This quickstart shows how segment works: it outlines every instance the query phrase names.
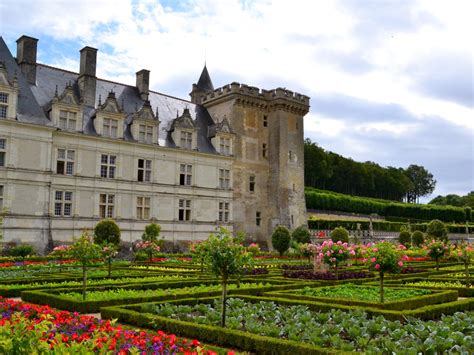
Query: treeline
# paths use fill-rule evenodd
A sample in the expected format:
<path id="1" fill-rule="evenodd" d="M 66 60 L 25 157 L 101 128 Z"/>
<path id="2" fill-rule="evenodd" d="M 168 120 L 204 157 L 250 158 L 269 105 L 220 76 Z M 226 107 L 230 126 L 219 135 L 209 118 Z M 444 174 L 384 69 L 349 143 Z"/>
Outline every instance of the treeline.
<path id="1" fill-rule="evenodd" d="M 423 205 L 386 201 L 368 198 L 351 196 L 329 191 L 323 191 L 315 189 L 307 188 L 305 190 L 306 205 L 308 209 L 331 211 L 336 211 L 365 214 L 376 214 L 386 217 L 400 217 L 408 220 L 412 219 L 426 221 L 437 219 L 447 222 L 455 222 L 462 223 L 472 220 L 471 208 L 468 207 L 464 208 L 449 206 Z"/>
<path id="2" fill-rule="evenodd" d="M 323 149 L 307 138 L 304 145 L 305 161 L 305 186 L 338 192 L 350 195 L 379 198 L 389 200 L 413 202 L 417 202 L 420 196 L 429 195 L 434 190 L 436 182 L 432 175 L 423 166 L 411 165 L 406 169 L 391 167 L 384 168 L 373 162 L 358 162 L 340 155 Z"/>
<path id="3" fill-rule="evenodd" d="M 445 196 L 440 195 L 435 198 L 428 203 L 430 204 L 444 206 L 469 207 L 474 208 L 474 191 L 471 192 L 464 196 L 460 196 L 456 194 L 449 194 Z"/>

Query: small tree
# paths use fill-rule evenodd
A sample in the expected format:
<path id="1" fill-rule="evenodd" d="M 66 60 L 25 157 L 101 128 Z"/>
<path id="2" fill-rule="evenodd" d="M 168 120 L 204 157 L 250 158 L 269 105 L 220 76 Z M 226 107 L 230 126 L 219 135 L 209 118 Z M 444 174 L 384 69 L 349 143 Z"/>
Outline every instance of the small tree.
<path id="1" fill-rule="evenodd" d="M 350 256 L 356 254 L 347 244 L 340 241 L 336 242 L 336 243 L 331 240 L 328 241 L 324 241 L 322 245 L 318 246 L 316 250 L 317 254 L 316 256 L 320 259 L 326 264 L 333 267 L 335 274 L 335 279 L 338 280 L 338 271 L 340 264 L 344 262 L 350 258 Z"/>
<path id="2" fill-rule="evenodd" d="M 345 228 L 341 227 L 336 227 L 330 234 L 331 239 L 333 242 L 337 242 L 340 241 L 344 243 L 348 243 L 349 241 L 349 233 Z"/>
<path id="3" fill-rule="evenodd" d="M 111 268 L 112 260 L 118 253 L 118 247 L 114 244 L 108 244 L 102 247 L 102 255 L 105 260 L 106 260 L 108 267 L 108 278 L 112 277 L 111 276 Z"/>
<path id="4" fill-rule="evenodd" d="M 451 250 L 450 256 L 455 259 L 463 263 L 465 270 L 466 287 L 469 288 L 471 284 L 470 278 L 469 267 L 472 263 L 474 259 L 474 248 L 470 243 L 462 242 L 464 243 L 458 244 L 456 248 Z"/>
<path id="5" fill-rule="evenodd" d="M 116 246 L 120 246 L 120 241 L 121 233 L 120 229 L 113 219 L 104 219 L 97 223 L 94 229 L 94 242 L 99 245 L 104 246 L 110 244 L 112 244 Z"/>
<path id="6" fill-rule="evenodd" d="M 231 276 L 238 276 L 244 274 L 244 268 L 251 266 L 252 259 L 242 244 L 243 240 L 232 236 L 229 231 L 224 228 L 220 228 L 219 232 L 210 235 L 208 239 L 204 242 L 207 246 L 202 249 L 205 254 L 205 262 L 209 269 L 213 274 L 221 279 L 222 290 L 221 299 L 222 305 L 221 326 L 225 327 L 226 310 L 227 288 L 228 281 Z"/>
<path id="7" fill-rule="evenodd" d="M 82 289 L 83 300 L 87 299 L 86 298 L 87 282 L 87 267 L 91 265 L 93 261 L 101 258 L 101 247 L 93 242 L 92 237 L 85 231 L 80 238 L 75 241 L 71 248 L 71 256 L 75 259 L 80 263 L 82 267 L 83 281 Z"/>
<path id="8" fill-rule="evenodd" d="M 428 236 L 428 237 L 446 242 L 448 241 L 448 231 L 445 225 L 442 221 L 436 219 L 431 221 L 430 222 L 427 226 L 427 228 L 426 232 Z"/>
<path id="9" fill-rule="evenodd" d="M 433 259 L 435 259 L 436 265 L 436 270 L 439 270 L 439 260 L 447 253 L 449 249 L 447 244 L 441 240 L 434 240 L 434 239 L 427 243 L 425 247 L 427 250 L 427 254 Z"/>
<path id="10" fill-rule="evenodd" d="M 161 227 L 159 224 L 151 223 L 145 227 L 145 231 L 142 235 L 142 240 L 145 241 L 149 241 L 159 245 L 161 247 L 162 247 L 163 239 L 160 239 L 159 236 L 161 231 Z"/>
<path id="11" fill-rule="evenodd" d="M 194 262 L 198 261 L 200 264 L 200 270 L 202 274 L 204 271 L 204 264 L 206 253 L 207 243 L 204 242 L 206 241 L 198 241 L 193 243 L 192 243 L 190 247 L 190 252 L 192 256 Z"/>
<path id="12" fill-rule="evenodd" d="M 71 246 L 65 245 L 60 245 L 56 247 L 55 247 L 51 253 L 49 254 L 52 256 L 56 257 L 59 262 L 59 272 L 62 272 L 62 268 L 64 261 L 70 254 L 71 250 Z"/>
<path id="13" fill-rule="evenodd" d="M 411 234 L 409 231 L 405 230 L 401 230 L 399 234 L 399 238 L 398 239 L 400 244 L 404 245 L 405 247 L 409 247 L 411 244 Z"/>
<path id="14" fill-rule="evenodd" d="M 147 269 L 152 262 L 153 256 L 157 253 L 159 253 L 161 249 L 159 245 L 154 242 L 150 241 L 139 241 L 135 246 L 138 251 L 142 251 L 146 253 L 148 257 Z"/>
<path id="15" fill-rule="evenodd" d="M 261 251 L 260 246 L 256 243 L 251 243 L 247 248 L 247 250 L 253 257 L 257 256 L 260 252 Z"/>
<path id="16" fill-rule="evenodd" d="M 304 257 L 308 258 L 308 262 L 310 262 L 310 259 L 313 254 L 312 244 L 308 243 L 303 243 L 305 244 L 299 244 L 298 249 L 299 254 Z"/>
<path id="17" fill-rule="evenodd" d="M 369 251 L 370 257 L 368 260 L 369 262 L 369 269 L 370 269 L 379 273 L 380 283 L 380 303 L 384 303 L 384 277 L 386 273 L 395 273 L 400 271 L 403 266 L 403 257 L 402 250 L 396 248 L 396 246 L 389 242 L 381 242 L 374 245 Z"/>
<path id="18" fill-rule="evenodd" d="M 311 234 L 307 228 L 305 228 L 307 227 L 303 225 L 298 227 L 292 232 L 292 239 L 296 241 L 297 243 L 306 244 L 311 243 Z"/>
<path id="19" fill-rule="evenodd" d="M 413 246 L 419 247 L 423 245 L 424 243 L 424 236 L 423 232 L 419 231 L 414 231 L 411 237 Z"/>
<path id="20" fill-rule="evenodd" d="M 289 230 L 284 226 L 279 226 L 277 227 L 276 227 L 272 235 L 272 244 L 273 248 L 277 250 L 281 257 L 289 248 L 291 239 Z"/>

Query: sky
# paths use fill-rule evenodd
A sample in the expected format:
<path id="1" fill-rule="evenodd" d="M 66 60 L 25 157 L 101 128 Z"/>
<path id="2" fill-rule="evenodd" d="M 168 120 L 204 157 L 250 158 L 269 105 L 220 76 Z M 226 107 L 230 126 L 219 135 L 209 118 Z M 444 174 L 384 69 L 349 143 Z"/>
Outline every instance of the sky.
<path id="1" fill-rule="evenodd" d="M 86 45 L 98 48 L 97 75 L 102 78 L 134 85 L 136 72 L 141 69 L 151 69 L 150 86 L 153 90 L 186 99 L 205 62 L 216 88 L 235 81 L 265 89 L 282 87 L 310 96 L 311 108 L 305 119 L 305 136 L 325 149 L 359 161 L 372 161 L 384 166 L 407 167 L 411 164 L 422 165 L 432 173 L 438 182 L 434 193 L 422 201 L 447 193 L 465 194 L 474 189 L 474 121 L 473 66 L 474 2 L 469 0 L 348 0 L 332 1 L 300 0 L 283 1 L 255 0 L 190 0 L 184 1 L 162 0 L 88 0 L 74 1 L 52 0 L 1 0 L 0 5 L 0 32 L 12 52 L 16 53 L 16 40 L 23 34 L 38 38 L 38 62 L 78 72 L 79 66 L 79 50 Z"/>

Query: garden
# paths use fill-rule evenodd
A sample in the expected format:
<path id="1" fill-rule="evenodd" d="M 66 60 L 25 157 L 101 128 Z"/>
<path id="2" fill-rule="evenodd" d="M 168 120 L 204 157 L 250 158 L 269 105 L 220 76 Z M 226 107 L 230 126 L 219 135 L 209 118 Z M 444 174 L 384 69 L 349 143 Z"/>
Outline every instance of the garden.
<path id="1" fill-rule="evenodd" d="M 263 251 L 263 245 L 247 241 L 244 235 L 219 229 L 205 240 L 192 243 L 186 253 L 165 253 L 159 224 L 148 225 L 140 241 L 134 242 L 132 255 L 121 256 L 122 243 L 120 230 L 113 220 L 103 220 L 90 232 L 86 231 L 69 245 L 58 245 L 47 256 L 36 256 L 29 245 L 8 246 L 7 255 L 0 257 L 0 353 L 13 354 L 79 353 L 84 354 L 223 354 L 255 353 L 260 354 L 312 354 L 352 352 L 410 354 L 474 353 L 474 289 L 471 279 L 474 248 L 468 241 L 449 242 L 445 223 L 435 220 L 427 224 L 424 232 L 403 225 L 398 241 L 354 241 L 343 227 L 335 227 L 328 238 L 313 240 L 308 230 L 302 226 L 291 232 L 284 226 L 276 227 L 271 237 L 273 252 Z"/>

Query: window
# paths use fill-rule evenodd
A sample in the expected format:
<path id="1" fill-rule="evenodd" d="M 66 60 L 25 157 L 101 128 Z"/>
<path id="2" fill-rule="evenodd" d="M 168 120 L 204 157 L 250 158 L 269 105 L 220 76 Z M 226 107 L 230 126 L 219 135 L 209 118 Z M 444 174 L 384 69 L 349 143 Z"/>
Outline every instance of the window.
<path id="1" fill-rule="evenodd" d="M 221 137 L 220 140 L 220 153 L 227 156 L 231 154 L 231 139 L 227 137 Z"/>
<path id="2" fill-rule="evenodd" d="M 260 226 L 261 224 L 261 212 L 257 211 L 256 214 L 256 226 Z"/>
<path id="3" fill-rule="evenodd" d="M 118 120 L 109 118 L 104 118 L 103 121 L 103 135 L 108 137 L 117 138 L 118 134 Z"/>
<path id="4" fill-rule="evenodd" d="M 180 164 L 180 185 L 186 186 L 190 186 L 191 185 L 192 177 L 192 165 L 182 164 Z"/>
<path id="5" fill-rule="evenodd" d="M 76 116 L 76 112 L 67 111 L 63 110 L 60 110 L 59 125 L 60 128 L 66 130 L 76 130 L 76 122 L 77 124 Z"/>
<path id="6" fill-rule="evenodd" d="M 138 159 L 138 181 L 149 182 L 151 181 L 151 167 L 152 161 L 150 160 L 142 159 Z"/>
<path id="7" fill-rule="evenodd" d="M 104 178 L 115 178 L 116 166 L 116 156 L 112 155 L 102 154 L 101 157 L 100 176 Z"/>
<path id="8" fill-rule="evenodd" d="M 294 223 L 294 215 L 291 215 L 291 224 L 293 227 Z"/>
<path id="9" fill-rule="evenodd" d="M 294 157 L 293 154 L 293 153 L 294 152 L 290 151 L 288 153 L 288 158 L 290 162 L 292 162 Z"/>
<path id="10" fill-rule="evenodd" d="M 151 143 L 153 142 L 153 126 L 145 125 L 139 125 L 139 140 L 140 142 Z"/>
<path id="11" fill-rule="evenodd" d="M 115 199 L 115 195 L 107 194 L 100 194 L 99 205 L 99 217 L 102 218 L 113 218 L 114 216 Z"/>
<path id="12" fill-rule="evenodd" d="M 249 190 L 250 192 L 254 192 L 255 190 L 255 177 L 256 176 L 253 175 L 249 176 Z"/>
<path id="13" fill-rule="evenodd" d="M 54 214 L 56 216 L 71 216 L 72 214 L 72 203 L 73 193 L 69 191 L 55 191 L 55 195 Z"/>
<path id="14" fill-rule="evenodd" d="M 219 188 L 225 189 L 229 189 L 230 187 L 230 170 L 224 169 L 219 169 Z"/>
<path id="15" fill-rule="evenodd" d="M 149 219 L 150 217 L 150 197 L 137 196 L 137 219 Z"/>
<path id="16" fill-rule="evenodd" d="M 267 145 L 268 144 L 264 143 L 262 145 L 262 156 L 263 158 L 267 158 Z"/>
<path id="17" fill-rule="evenodd" d="M 3 210 L 3 206 L 4 202 L 3 203 L 4 197 L 4 186 L 2 185 L 0 185 L 0 210 Z"/>
<path id="18" fill-rule="evenodd" d="M 180 147 L 188 149 L 192 149 L 192 133 L 190 132 L 182 131 L 181 134 L 181 142 Z"/>
<path id="19" fill-rule="evenodd" d="M 264 115 L 263 118 L 263 126 L 266 127 L 268 126 L 268 119 L 266 115 Z"/>
<path id="20" fill-rule="evenodd" d="M 0 167 L 1 167 L 5 166 L 6 148 L 6 139 L 2 138 L 0 138 Z"/>
<path id="21" fill-rule="evenodd" d="M 178 217 L 179 221 L 190 221 L 191 219 L 191 200 L 181 199 L 179 199 L 179 212 Z"/>
<path id="22" fill-rule="evenodd" d="M 229 202 L 219 202 L 219 206 L 218 219 L 220 222 L 225 222 L 226 224 L 229 220 Z"/>
<path id="23" fill-rule="evenodd" d="M 75 173 L 74 172 L 75 150 L 63 149 L 58 149 L 57 166 L 56 170 L 57 174 L 69 175 L 73 175 Z"/>
<path id="24" fill-rule="evenodd" d="M 8 93 L 6 93 L 0 92 L 0 118 L 5 118 L 7 117 L 8 101 Z"/>

